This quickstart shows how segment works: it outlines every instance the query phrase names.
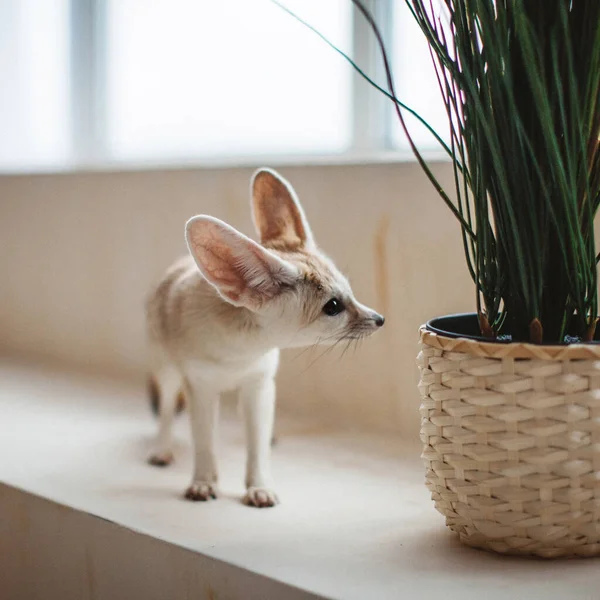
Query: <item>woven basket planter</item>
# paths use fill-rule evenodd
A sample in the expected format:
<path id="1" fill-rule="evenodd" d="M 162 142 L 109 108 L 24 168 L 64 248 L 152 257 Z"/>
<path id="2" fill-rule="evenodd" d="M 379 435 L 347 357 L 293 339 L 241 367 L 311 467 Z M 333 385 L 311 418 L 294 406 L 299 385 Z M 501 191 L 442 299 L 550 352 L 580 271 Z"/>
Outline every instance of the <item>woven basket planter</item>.
<path id="1" fill-rule="evenodd" d="M 445 516 L 447 525 L 468 545 L 502 553 L 532 555 L 548 558 L 571 556 L 594 556 L 600 554 L 600 345 L 544 346 L 518 343 L 502 344 L 437 334 L 422 326 L 419 356 L 423 453 L 426 470 L 426 482 L 438 511 Z"/>

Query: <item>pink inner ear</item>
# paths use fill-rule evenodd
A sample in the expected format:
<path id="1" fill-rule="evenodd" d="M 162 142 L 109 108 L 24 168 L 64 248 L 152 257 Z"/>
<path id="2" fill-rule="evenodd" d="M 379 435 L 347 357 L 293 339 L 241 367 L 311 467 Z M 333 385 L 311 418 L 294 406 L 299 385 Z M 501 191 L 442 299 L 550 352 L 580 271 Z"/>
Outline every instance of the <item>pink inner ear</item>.
<path id="1" fill-rule="evenodd" d="M 267 170 L 257 172 L 253 182 L 253 208 L 255 221 L 262 243 L 268 246 L 289 250 L 296 250 L 305 245 L 311 239 L 311 234 L 302 211 L 293 191 L 284 180 Z"/>
<path id="2" fill-rule="evenodd" d="M 236 303 L 240 297 L 246 289 L 246 283 L 239 269 L 235 269 L 236 258 L 230 247 L 214 238 L 207 236 L 200 241 L 192 240 L 196 260 L 201 266 L 204 274 L 209 281 L 218 288 L 221 293 Z"/>
<path id="3" fill-rule="evenodd" d="M 229 226 L 209 218 L 199 218 L 188 224 L 188 241 L 191 252 L 202 273 L 211 284 L 216 287 L 222 296 L 235 304 L 245 305 L 249 308 L 255 308 L 273 296 L 279 288 L 275 273 L 282 270 L 282 263 L 273 255 Z"/>

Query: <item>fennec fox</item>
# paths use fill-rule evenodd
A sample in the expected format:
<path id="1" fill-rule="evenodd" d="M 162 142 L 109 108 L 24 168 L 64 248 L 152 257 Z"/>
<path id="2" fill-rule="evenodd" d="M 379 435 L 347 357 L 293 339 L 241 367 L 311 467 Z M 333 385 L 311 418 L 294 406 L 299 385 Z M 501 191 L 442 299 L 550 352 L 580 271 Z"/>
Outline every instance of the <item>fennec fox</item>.
<path id="1" fill-rule="evenodd" d="M 189 406 L 194 447 L 194 466 L 192 480 L 184 496 L 190 500 L 205 501 L 216 497 L 217 469 L 215 451 L 220 393 L 239 389 L 239 399 L 244 416 L 247 450 L 245 504 L 257 507 L 270 507 L 278 503 L 270 473 L 270 455 L 275 403 L 275 381 L 280 349 L 358 339 L 369 335 L 383 325 L 385 318 L 355 300 L 349 282 L 317 247 L 302 208 L 291 185 L 273 170 L 259 169 L 251 180 L 251 202 L 253 219 L 261 244 L 257 243 L 218 219 L 208 216 L 195 216 L 186 223 L 185 234 L 190 256 L 173 265 L 147 300 L 147 317 L 149 336 L 159 358 L 151 377 L 160 419 L 157 450 L 150 460 L 152 464 L 164 466 L 172 462 L 171 424 L 183 396 Z"/>

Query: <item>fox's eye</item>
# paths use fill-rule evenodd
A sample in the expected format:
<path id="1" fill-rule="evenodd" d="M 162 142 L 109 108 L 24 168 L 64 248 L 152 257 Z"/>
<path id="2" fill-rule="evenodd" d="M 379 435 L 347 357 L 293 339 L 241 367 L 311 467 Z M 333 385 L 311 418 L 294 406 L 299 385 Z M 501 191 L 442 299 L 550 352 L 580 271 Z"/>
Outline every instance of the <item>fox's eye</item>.
<path id="1" fill-rule="evenodd" d="M 345 310 L 345 306 L 340 300 L 336 298 L 332 298 L 325 304 L 323 308 L 323 312 L 328 316 L 333 316 L 337 315 Z"/>

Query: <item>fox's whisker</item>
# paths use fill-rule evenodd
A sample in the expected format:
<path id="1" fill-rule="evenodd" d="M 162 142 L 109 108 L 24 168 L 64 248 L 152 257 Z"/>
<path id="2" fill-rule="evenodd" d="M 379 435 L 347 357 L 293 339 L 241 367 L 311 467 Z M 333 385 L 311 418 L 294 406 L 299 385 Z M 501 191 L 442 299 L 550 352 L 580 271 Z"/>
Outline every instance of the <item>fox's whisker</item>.
<path id="1" fill-rule="evenodd" d="M 332 352 L 337 346 L 340 342 L 344 341 L 345 337 L 341 337 L 343 338 L 338 339 L 335 343 L 330 346 L 326 347 L 324 351 L 315 358 L 306 368 L 302 373 L 303 374 L 315 364 L 319 360 Z"/>

